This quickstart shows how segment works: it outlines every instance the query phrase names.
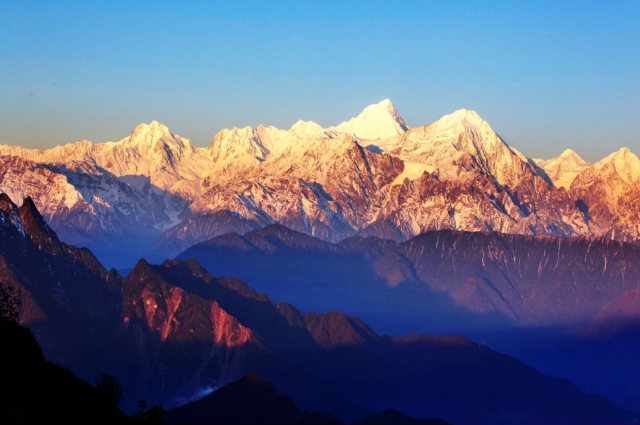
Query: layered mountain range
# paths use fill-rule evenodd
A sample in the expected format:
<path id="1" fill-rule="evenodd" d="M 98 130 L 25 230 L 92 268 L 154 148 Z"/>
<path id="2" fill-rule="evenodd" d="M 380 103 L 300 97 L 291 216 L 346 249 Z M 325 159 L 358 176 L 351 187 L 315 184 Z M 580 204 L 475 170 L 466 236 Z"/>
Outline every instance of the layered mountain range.
<path id="1" fill-rule="evenodd" d="M 6 145 L 0 146 L 0 189 L 14 200 L 29 196 L 65 242 L 90 247 L 105 264 L 129 268 L 143 253 L 157 260 L 173 256 L 190 246 L 229 231 L 244 232 L 277 223 L 333 243 L 357 234 L 403 241 L 427 231 L 445 229 L 569 237 L 595 236 L 635 243 L 640 239 L 640 159 L 625 148 L 591 165 L 570 150 L 549 161 L 529 159 L 505 142 L 475 111 L 459 110 L 427 126 L 409 127 L 389 100 L 367 107 L 360 115 L 329 129 L 312 122 L 299 121 L 287 130 L 261 126 L 221 130 L 207 148 L 196 147 L 191 141 L 177 136 L 159 122 L 139 125 L 129 136 L 119 141 L 96 144 L 85 140 L 42 151 Z"/>
<path id="2" fill-rule="evenodd" d="M 194 261 L 175 260 L 152 266 L 142 259 L 125 279 L 114 270 L 106 271 L 89 251 L 62 243 L 29 198 L 19 208 L 4 194 L 0 198 L 0 279 L 23 292 L 22 323 L 30 327 L 50 360 L 59 362 L 89 380 L 102 373 L 113 373 L 124 384 L 129 403 L 140 399 L 172 405 L 181 404 L 250 373 L 258 373 L 275 383 L 303 409 L 323 411 L 350 420 L 378 412 L 382 404 L 418 417 L 435 417 L 461 423 L 631 423 L 636 415 L 614 406 L 600 396 L 585 394 L 565 380 L 548 377 L 515 359 L 461 337 L 412 335 L 401 337 L 380 336 L 359 319 L 334 311 L 318 314 L 302 312 L 289 304 L 276 302 L 237 279 L 216 278 Z M 296 412 L 286 400 L 290 412 Z"/>
<path id="3" fill-rule="evenodd" d="M 552 375 L 569 378 L 586 391 L 599 393 L 634 411 L 638 410 L 640 366 L 636 359 L 640 354 L 640 305 L 637 301 L 640 288 L 640 246 L 602 238 L 578 237 L 569 238 L 444 230 L 426 232 L 405 242 L 355 236 L 333 244 L 276 224 L 241 235 L 230 233 L 193 246 L 177 257 L 183 259 L 196 259 L 206 268 L 228 276 L 236 276 L 277 300 L 287 300 L 306 310 L 323 310 L 334 308 L 362 318 L 377 331 L 394 334 L 407 332 L 434 333 L 453 333 L 483 341 Z"/>
<path id="4" fill-rule="evenodd" d="M 513 327 L 577 326 L 587 323 L 607 305 L 627 293 L 631 294 L 640 289 L 640 246 L 599 238 L 582 237 L 566 238 L 443 230 L 426 232 L 403 243 L 371 237 L 350 237 L 338 243 L 327 242 L 276 224 L 241 235 L 234 233 L 219 236 L 191 247 L 176 257 L 184 260 L 195 259 L 205 267 L 227 276 L 236 276 L 277 299 L 288 300 L 307 309 L 320 310 L 336 308 L 363 316 L 377 328 L 390 332 L 408 329 L 433 332 L 464 331 L 481 326 L 494 328 L 498 325 Z M 388 314 L 394 314 L 394 320 L 388 320 Z M 421 319 L 421 324 L 411 323 Z"/>

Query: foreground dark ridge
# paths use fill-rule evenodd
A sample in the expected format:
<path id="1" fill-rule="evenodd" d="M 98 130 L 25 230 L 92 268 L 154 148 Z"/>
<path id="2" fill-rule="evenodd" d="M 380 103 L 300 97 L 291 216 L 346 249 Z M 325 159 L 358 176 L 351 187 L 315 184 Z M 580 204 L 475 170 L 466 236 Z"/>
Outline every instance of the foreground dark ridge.
<path id="1" fill-rule="evenodd" d="M 340 424 L 343 423 L 330 415 L 314 412 L 301 411 L 288 396 L 279 393 L 271 382 L 257 375 L 244 375 L 241 379 L 217 390 L 199 400 L 185 406 L 170 410 L 164 418 L 165 423 L 172 424 L 313 424 Z M 382 412 L 365 418 L 356 423 L 360 424 L 447 425 L 447 422 L 436 419 L 423 419 L 413 418 L 392 409 L 388 409 Z"/>
<path id="2" fill-rule="evenodd" d="M 84 381 L 75 377 L 70 371 L 52 363 L 47 362 L 32 333 L 19 325 L 0 318 L 0 336 L 2 340 L 0 347 L 0 422 L 5 424 L 64 423 L 74 422 L 100 424 L 116 424 L 129 423 L 124 415 L 111 400 L 107 399 L 95 388 Z"/>
<path id="3" fill-rule="evenodd" d="M 330 415 L 318 413 L 301 411 L 289 397 L 278 392 L 273 384 L 257 375 L 250 374 L 219 389 L 199 400 L 185 406 L 170 410 L 164 419 L 167 424 L 311 424 L 341 424 L 341 422 Z"/>

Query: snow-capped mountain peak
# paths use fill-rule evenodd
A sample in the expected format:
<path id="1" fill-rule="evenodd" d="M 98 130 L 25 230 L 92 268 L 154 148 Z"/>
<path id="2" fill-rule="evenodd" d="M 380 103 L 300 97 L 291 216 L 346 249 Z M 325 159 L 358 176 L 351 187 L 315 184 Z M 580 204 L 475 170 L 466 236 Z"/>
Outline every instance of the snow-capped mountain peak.
<path id="1" fill-rule="evenodd" d="M 358 138 L 367 140 L 384 139 L 400 136 L 406 132 L 408 127 L 393 104 L 388 98 L 378 103 L 367 106 L 359 115 L 330 129 L 335 131 L 350 134 Z"/>
<path id="2" fill-rule="evenodd" d="M 305 138 L 321 138 L 326 136 L 324 129 L 318 124 L 312 121 L 307 121 L 299 120 L 290 128 L 289 132 L 293 135 L 300 139 Z"/>
<path id="3" fill-rule="evenodd" d="M 561 153 L 560 157 L 577 157 L 581 159 L 577 153 L 572 149 L 566 149 Z"/>
<path id="4" fill-rule="evenodd" d="M 181 138 L 170 131 L 168 127 L 154 120 L 149 124 L 144 123 L 137 126 L 128 137 L 120 141 L 124 148 L 129 149 L 137 149 L 142 152 L 147 152 L 152 151 L 166 147 L 179 152 L 186 148 L 195 149 L 195 147 L 191 141 Z"/>
<path id="5" fill-rule="evenodd" d="M 591 164 L 583 159 L 572 149 L 565 149 L 558 157 L 547 160 L 535 160 L 536 164 L 545 171 L 556 187 L 563 187 L 568 190 L 570 187 L 573 181 L 579 173 L 591 165 Z"/>
<path id="6" fill-rule="evenodd" d="M 597 170 L 602 170 L 610 167 L 625 183 L 633 182 L 640 179 L 640 159 L 627 148 L 624 147 L 613 153 L 594 164 L 594 168 Z"/>
<path id="7" fill-rule="evenodd" d="M 387 112 L 399 121 L 404 122 L 401 117 L 394 105 L 390 99 L 385 99 L 378 103 L 370 105 L 363 110 L 363 113 L 381 113 Z"/>
<path id="8" fill-rule="evenodd" d="M 144 123 L 139 124 L 130 134 L 130 139 L 133 140 L 149 137 L 148 136 L 159 138 L 164 137 L 174 136 L 173 135 L 169 128 L 155 120 L 148 124 Z"/>
<path id="9" fill-rule="evenodd" d="M 487 123 L 473 110 L 459 109 L 450 114 L 444 116 L 437 121 L 430 125 L 434 127 L 434 130 L 441 131 L 462 126 L 464 129 L 470 129 L 480 127 L 483 123 Z"/>
<path id="10" fill-rule="evenodd" d="M 221 162 L 231 160 L 237 161 L 241 158 L 245 158 L 243 162 L 250 159 L 257 160 L 264 160 L 269 151 L 262 141 L 260 135 L 267 133 L 270 129 L 266 127 L 260 127 L 255 130 L 249 126 L 242 128 L 234 127 L 230 129 L 223 129 L 216 134 L 212 142 L 207 148 L 211 156 L 215 162 Z"/>
<path id="11" fill-rule="evenodd" d="M 216 172 L 221 172 L 220 167 L 225 168 L 232 164 L 236 171 L 254 166 L 276 153 L 280 153 L 302 141 L 311 141 L 328 137 L 323 128 L 315 122 L 298 120 L 289 130 L 284 130 L 271 126 L 267 127 L 260 125 L 255 130 L 251 127 L 224 129 L 217 133 L 207 149 L 216 165 Z"/>
<path id="12" fill-rule="evenodd" d="M 506 143 L 500 139 L 488 123 L 478 115 L 477 111 L 464 109 L 459 109 L 427 125 L 419 127 L 414 127 L 408 130 L 404 138 L 418 137 L 424 139 L 448 139 L 453 136 L 457 137 L 459 134 L 468 133 L 473 133 L 478 137 L 485 136 L 485 148 L 490 148 L 486 144 L 488 140 L 494 141 L 501 146 L 506 146 Z M 487 138 L 486 136 L 492 136 Z"/>
<path id="13" fill-rule="evenodd" d="M 640 240 L 639 212 L 638 207 L 640 200 L 640 159 L 626 148 L 622 148 L 581 171 L 571 183 L 570 190 L 571 195 L 587 206 L 590 220 L 604 230 L 602 235 L 616 239 L 635 241 Z"/>
<path id="14" fill-rule="evenodd" d="M 413 169 L 418 171 L 412 175 L 419 176 L 424 171 L 435 172 L 442 178 L 457 180 L 473 179 L 476 175 L 476 170 L 493 177 L 499 185 L 513 187 L 536 173 L 526 157 L 508 145 L 498 135 L 474 110 L 460 109 L 428 125 L 411 128 L 391 146 L 387 145 L 387 151 L 402 158 L 406 162 L 413 164 Z M 404 168 L 410 173 L 412 166 Z"/>

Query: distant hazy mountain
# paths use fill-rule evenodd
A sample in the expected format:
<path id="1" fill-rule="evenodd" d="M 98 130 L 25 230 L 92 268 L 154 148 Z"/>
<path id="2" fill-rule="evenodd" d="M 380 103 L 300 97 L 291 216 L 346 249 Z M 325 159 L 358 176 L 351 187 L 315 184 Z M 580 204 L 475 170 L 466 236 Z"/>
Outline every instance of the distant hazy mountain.
<path id="1" fill-rule="evenodd" d="M 390 312 L 396 315 L 395 325 L 404 313 L 406 321 L 421 317 L 426 321 L 421 328 L 436 332 L 464 328 L 465 323 L 450 324 L 461 310 L 467 311 L 466 326 L 480 325 L 484 319 L 499 317 L 503 326 L 573 326 L 586 323 L 622 293 L 640 288 L 640 246 L 604 239 L 577 237 L 568 239 L 543 236 L 509 235 L 497 233 L 438 231 L 428 232 L 402 243 L 374 238 L 351 237 L 335 244 L 275 225 L 241 235 L 233 233 L 219 236 L 188 249 L 177 258 L 196 259 L 207 268 L 227 276 L 237 276 L 277 298 L 287 300 L 311 309 L 324 309 L 337 306 L 348 311 L 358 311 L 378 326 L 383 317 Z M 395 300 L 401 304 L 391 309 L 385 299 Z M 449 304 L 440 300 L 436 294 L 446 294 Z M 441 326 L 426 319 L 442 321 Z"/>
<path id="2" fill-rule="evenodd" d="M 337 126 L 324 129 L 316 123 L 299 121 L 286 130 L 265 126 L 225 129 L 216 134 L 208 147 L 200 148 L 156 122 L 139 125 L 129 136 L 117 142 L 95 144 L 85 140 L 42 151 L 6 145 L 0 146 L 0 189 L 16 200 L 29 196 L 65 242 L 90 247 L 109 266 L 131 267 L 142 253 L 147 253 L 154 241 L 153 255 L 161 256 L 231 230 L 245 233 L 247 222 L 251 228 L 276 223 L 333 242 L 361 233 L 403 241 L 429 230 L 497 231 L 506 233 L 563 236 L 595 236 L 636 243 L 639 239 L 639 212 L 640 160 L 626 148 L 594 164 L 588 164 L 570 149 L 557 158 L 545 161 L 529 159 L 505 142 L 475 111 L 461 109 L 426 126 L 408 127 L 390 100 L 366 107 L 361 114 Z"/>

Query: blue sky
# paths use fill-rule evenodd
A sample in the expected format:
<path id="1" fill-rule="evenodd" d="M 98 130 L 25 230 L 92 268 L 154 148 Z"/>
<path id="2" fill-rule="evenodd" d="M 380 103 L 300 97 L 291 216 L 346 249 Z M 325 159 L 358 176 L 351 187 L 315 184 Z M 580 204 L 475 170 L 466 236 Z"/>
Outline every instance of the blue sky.
<path id="1" fill-rule="evenodd" d="M 569 146 L 588 160 L 596 160 L 625 145 L 640 154 L 640 1 L 576 2 L 369 2 L 140 2 L 49 2 L 1 1 L 0 6 L 0 142 L 42 148 L 82 139 L 100 142 L 124 138 L 137 124 L 155 119 L 200 145 L 207 145 L 221 128 L 263 124 L 289 128 L 297 119 L 313 120 L 324 126 L 334 125 L 359 113 L 365 106 L 390 97 L 409 125 L 424 125 L 459 108 L 475 109 L 506 141 L 533 157 L 553 157 Z"/>

